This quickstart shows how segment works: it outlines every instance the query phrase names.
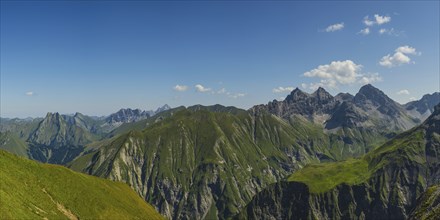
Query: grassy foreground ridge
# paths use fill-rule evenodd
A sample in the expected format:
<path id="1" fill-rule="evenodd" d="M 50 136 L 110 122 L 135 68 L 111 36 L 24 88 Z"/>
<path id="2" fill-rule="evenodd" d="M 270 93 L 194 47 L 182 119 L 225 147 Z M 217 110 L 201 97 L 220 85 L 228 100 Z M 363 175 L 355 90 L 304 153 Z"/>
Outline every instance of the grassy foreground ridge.
<path id="1" fill-rule="evenodd" d="M 163 219 L 161 215 L 150 205 L 146 203 L 133 191 L 126 184 L 103 179 L 75 172 L 66 168 L 56 165 L 43 164 L 15 156 L 0 149 L 0 219 Z"/>

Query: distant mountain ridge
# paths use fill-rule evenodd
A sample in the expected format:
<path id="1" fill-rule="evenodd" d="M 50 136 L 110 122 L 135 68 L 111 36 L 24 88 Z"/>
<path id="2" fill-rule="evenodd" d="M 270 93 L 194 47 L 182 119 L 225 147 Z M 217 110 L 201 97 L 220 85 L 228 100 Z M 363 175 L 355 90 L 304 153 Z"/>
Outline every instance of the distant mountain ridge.
<path id="1" fill-rule="evenodd" d="M 420 117 L 424 121 L 428 116 L 434 112 L 434 108 L 439 102 L 440 104 L 440 92 L 436 92 L 432 94 L 427 94 L 423 96 L 420 100 L 412 101 L 404 105 L 407 111 L 408 111 L 416 117 Z"/>
<path id="2" fill-rule="evenodd" d="M 374 147 L 383 143 L 388 139 L 401 132 L 409 129 L 421 123 L 427 116 L 425 115 L 415 114 L 404 106 L 396 102 L 390 98 L 383 92 L 370 84 L 361 87 L 358 93 L 354 95 L 346 93 L 340 93 L 334 97 L 322 88 L 319 88 L 314 92 L 310 94 L 302 91 L 298 88 L 294 89 L 283 101 L 279 101 L 275 100 L 265 105 L 258 105 L 251 108 L 256 111 L 265 111 L 278 116 L 288 121 L 293 117 L 302 117 L 324 128 L 325 132 L 332 136 L 330 146 L 340 146 L 334 149 L 334 152 L 340 152 L 340 158 L 363 155 Z M 429 104 L 430 108 L 435 103 L 431 97 Z M 425 99 L 432 95 L 427 95 L 421 102 L 426 103 Z M 436 92 L 431 96 L 437 96 Z"/>
<path id="3" fill-rule="evenodd" d="M 334 97 L 321 87 L 311 94 L 306 93 L 297 88 L 292 91 L 283 101 L 274 100 L 266 105 L 258 105 L 253 107 L 254 109 L 265 110 L 280 117 L 287 119 L 293 115 L 300 115 L 314 122 L 323 124 L 326 128 L 331 129 L 338 127 L 346 127 L 348 124 L 343 125 L 336 119 L 347 110 L 351 112 L 353 123 L 349 123 L 353 126 L 377 126 L 379 122 L 372 122 L 371 120 L 367 123 L 361 120 L 367 117 L 378 117 L 386 121 L 386 127 L 392 126 L 394 130 L 405 130 L 417 124 L 417 117 L 413 118 L 407 111 L 404 105 L 401 105 L 390 98 L 384 93 L 370 84 L 361 87 L 358 93 L 354 96 L 347 93 L 341 93 Z M 431 110 L 435 104 L 440 102 L 435 103 L 435 98 L 429 98 L 432 96 L 438 96 L 438 92 L 431 95 L 427 95 L 418 102 L 408 103 L 408 106 L 424 105 L 420 103 L 427 103 Z M 337 111 L 338 115 L 334 116 Z"/>
<path id="4" fill-rule="evenodd" d="M 57 113 L 48 113 L 44 118 L 10 119 L 1 119 L 0 128 L 0 149 L 4 149 L 35 160 L 57 164 L 66 164 L 82 153 L 86 149 L 86 145 L 102 139 L 110 132 L 122 124 L 135 122 L 150 117 L 150 114 L 157 114 L 171 108 L 167 105 L 164 105 L 152 113 L 144 111 L 127 109 L 123 109 L 105 118 L 99 118 L 87 116 L 77 112 L 72 115 L 64 115 Z M 12 144 L 16 145 L 18 149 L 12 149 Z"/>

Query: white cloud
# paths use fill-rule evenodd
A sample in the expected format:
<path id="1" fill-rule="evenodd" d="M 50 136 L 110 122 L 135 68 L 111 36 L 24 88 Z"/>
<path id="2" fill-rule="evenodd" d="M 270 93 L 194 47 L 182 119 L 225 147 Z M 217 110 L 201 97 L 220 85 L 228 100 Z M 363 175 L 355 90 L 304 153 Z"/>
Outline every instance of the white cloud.
<path id="1" fill-rule="evenodd" d="M 301 83 L 301 87 L 304 89 L 308 88 L 307 87 L 307 84 L 305 83 Z"/>
<path id="2" fill-rule="evenodd" d="M 389 16 L 383 16 L 376 14 L 375 13 L 373 21 L 372 19 L 371 21 L 368 15 L 364 17 L 363 23 L 367 26 L 380 25 L 387 23 L 391 21 L 391 17 Z"/>
<path id="3" fill-rule="evenodd" d="M 357 32 L 364 35 L 368 35 L 370 33 L 370 29 L 367 27 L 364 29 L 363 29 L 359 32 Z"/>
<path id="4" fill-rule="evenodd" d="M 230 98 L 234 98 L 235 99 L 240 98 L 245 96 L 245 94 L 243 93 L 237 93 L 235 94 L 229 95 Z"/>
<path id="5" fill-rule="evenodd" d="M 32 91 L 28 91 L 30 92 L 26 92 L 25 95 L 30 96 L 32 96 L 36 94 Z"/>
<path id="6" fill-rule="evenodd" d="M 227 92 L 225 88 L 223 88 L 219 90 L 218 89 L 217 94 L 223 94 L 227 93 Z"/>
<path id="7" fill-rule="evenodd" d="M 371 20 L 369 20 L 369 16 L 365 16 L 363 21 L 365 25 L 370 26 L 374 25 L 375 22 Z"/>
<path id="8" fill-rule="evenodd" d="M 176 90 L 174 91 L 183 92 L 187 90 L 188 88 L 188 86 L 184 85 L 177 85 L 172 89 Z"/>
<path id="9" fill-rule="evenodd" d="M 204 92 L 208 92 L 212 90 L 211 88 L 206 88 L 203 86 L 199 84 L 197 84 L 196 86 L 195 84 L 196 91 L 204 93 Z"/>
<path id="10" fill-rule="evenodd" d="M 414 97 L 410 97 L 409 100 L 411 101 L 415 101 L 418 100 Z"/>
<path id="11" fill-rule="evenodd" d="M 295 88 L 291 87 L 280 87 L 282 86 L 275 88 L 271 91 L 274 93 L 281 93 L 290 92 Z"/>
<path id="12" fill-rule="evenodd" d="M 422 54 L 420 52 L 416 52 L 416 49 L 412 47 L 405 45 L 406 46 L 402 46 L 396 49 L 396 52 L 400 52 L 405 54 L 420 55 Z"/>
<path id="13" fill-rule="evenodd" d="M 382 66 L 387 67 L 389 68 L 406 64 L 410 63 L 411 59 L 408 55 L 418 55 L 422 54 L 418 52 L 417 53 L 415 48 L 407 46 L 401 46 L 395 50 L 395 52 L 393 55 L 389 54 L 381 58 L 380 62 L 378 63 Z"/>
<path id="14" fill-rule="evenodd" d="M 377 24 L 380 25 L 387 23 L 391 21 L 391 17 L 387 16 L 381 16 L 377 14 L 374 15 L 374 16 Z"/>
<path id="15" fill-rule="evenodd" d="M 362 65 L 358 65 L 354 63 L 354 62 L 350 60 L 344 61 L 334 61 L 329 64 L 325 65 L 321 65 L 314 69 L 304 73 L 304 76 L 309 77 L 315 77 L 327 79 L 332 79 L 337 81 L 342 84 L 347 84 L 352 83 L 356 81 L 356 77 L 360 72 Z"/>
<path id="16" fill-rule="evenodd" d="M 377 32 L 381 35 L 387 34 L 388 35 L 395 36 L 399 36 L 404 33 L 401 31 L 397 31 L 393 28 L 390 29 L 382 28 Z"/>
<path id="17" fill-rule="evenodd" d="M 358 83 L 365 85 L 366 84 L 370 84 L 376 82 L 382 81 L 382 80 L 381 76 L 377 73 L 371 73 L 367 74 L 364 74 L 359 78 Z"/>
<path id="18" fill-rule="evenodd" d="M 339 23 L 328 26 L 325 30 L 327 32 L 332 32 L 336 31 L 341 30 L 344 28 L 344 23 L 342 22 L 343 23 Z"/>
<path id="19" fill-rule="evenodd" d="M 404 89 L 405 90 L 401 90 L 396 93 L 398 95 L 409 95 L 410 93 L 408 90 Z"/>
<path id="20" fill-rule="evenodd" d="M 320 82 L 311 83 L 307 86 L 308 85 L 302 85 L 303 88 L 307 87 L 313 90 L 317 89 L 319 87 L 324 87 L 333 89 L 338 87 L 338 84 L 355 84 L 357 83 L 362 84 L 366 84 L 382 80 L 378 73 L 361 73 L 362 65 L 359 65 L 350 60 L 346 60 L 344 61 L 334 61 L 329 64 L 325 65 L 321 65 L 314 69 L 304 73 L 303 75 L 307 77 L 313 77 L 320 78 Z"/>

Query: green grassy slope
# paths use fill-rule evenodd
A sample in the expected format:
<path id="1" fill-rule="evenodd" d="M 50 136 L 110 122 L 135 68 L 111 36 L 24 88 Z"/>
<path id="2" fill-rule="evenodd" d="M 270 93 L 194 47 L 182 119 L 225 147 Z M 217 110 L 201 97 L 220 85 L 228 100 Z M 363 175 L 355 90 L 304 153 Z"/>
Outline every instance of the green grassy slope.
<path id="1" fill-rule="evenodd" d="M 398 136 L 394 139 L 386 143 L 380 147 L 368 153 L 364 157 L 333 163 L 310 164 L 299 171 L 294 173 L 287 178 L 288 181 L 294 181 L 306 183 L 309 187 L 312 193 L 320 193 L 325 192 L 343 183 L 350 185 L 354 185 L 366 182 L 379 170 L 388 165 L 406 161 L 413 161 L 422 164 L 427 162 L 424 161 L 425 149 L 425 137 L 423 129 L 413 129 Z"/>
<path id="2" fill-rule="evenodd" d="M 368 164 L 366 160 L 362 159 L 352 159 L 344 161 L 331 163 L 314 164 L 308 165 L 304 168 L 296 172 L 292 175 L 288 177 L 288 181 L 294 181 L 306 183 L 309 187 L 310 191 L 313 192 L 318 193 L 327 191 L 343 183 L 351 185 L 358 184 L 365 181 L 370 177 L 371 173 L 368 168 Z"/>
<path id="3" fill-rule="evenodd" d="M 133 131 L 116 137 L 107 142 L 102 142 L 102 147 L 96 147 L 97 151 L 86 154 L 71 163 L 70 168 L 98 176 L 126 182 L 149 202 L 157 206 L 163 214 L 171 218 L 226 218 L 234 214 L 251 199 L 253 195 L 267 185 L 283 178 L 289 173 L 307 163 L 319 161 L 320 157 L 331 158 L 326 149 L 328 138 L 323 132 L 318 132 L 314 126 L 305 126 L 301 122 L 292 125 L 275 116 L 264 113 L 260 114 L 219 106 L 208 108 L 198 106 L 176 112 L 171 116 L 153 124 L 142 131 Z"/>
<path id="4" fill-rule="evenodd" d="M 2 149 L 17 155 L 28 157 L 28 153 L 29 147 L 27 143 L 21 139 L 15 134 L 9 131 L 5 131 L 7 132 L 0 132 L 0 149 Z"/>
<path id="5" fill-rule="evenodd" d="M 21 158 L 1 150 L 0 151 L 0 181 L 1 185 L 0 190 L 0 219 L 162 219 L 159 213 L 156 212 L 153 207 L 144 202 L 136 193 L 123 183 L 111 181 L 83 174 L 77 173 L 61 166 L 44 164 Z"/>

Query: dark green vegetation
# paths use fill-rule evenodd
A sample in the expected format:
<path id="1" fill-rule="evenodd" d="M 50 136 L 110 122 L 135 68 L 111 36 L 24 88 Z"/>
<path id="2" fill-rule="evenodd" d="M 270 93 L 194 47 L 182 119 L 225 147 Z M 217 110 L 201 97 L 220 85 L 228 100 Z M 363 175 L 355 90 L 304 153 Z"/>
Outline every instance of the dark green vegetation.
<path id="1" fill-rule="evenodd" d="M 0 149 L 0 212 L 1 214 L 0 219 L 162 219 L 161 215 L 150 205 L 146 203 L 131 189 L 126 184 L 103 179 L 74 172 L 66 168 L 56 165 L 43 164 L 15 156 Z"/>
<path id="2" fill-rule="evenodd" d="M 301 219 L 338 219 L 343 218 L 354 219 L 358 218 L 375 219 L 407 219 L 414 208 L 419 203 L 414 215 L 425 216 L 432 219 L 436 218 L 435 212 L 435 203 L 429 201 L 438 201 L 438 192 L 433 189 L 429 189 L 418 203 L 416 199 L 432 185 L 440 183 L 440 104 L 431 116 L 421 125 L 397 136 L 383 145 L 366 154 L 363 158 L 349 160 L 341 162 L 312 165 L 308 165 L 300 171 L 294 173 L 285 181 L 270 186 L 255 196 L 248 206 L 241 212 L 238 218 L 277 218 L 286 219 L 290 218 Z M 429 209 L 434 211 L 424 212 Z"/>
<path id="3" fill-rule="evenodd" d="M 410 219 L 419 220 L 434 220 L 439 218 L 440 216 L 440 187 L 438 184 L 427 189 L 418 200 L 417 205 L 411 214 Z"/>
<path id="4" fill-rule="evenodd" d="M 97 148 L 98 149 L 75 160 L 70 166 L 74 169 L 98 176 L 126 182 L 149 202 L 157 207 L 167 217 L 179 219 L 184 218 L 224 218 L 232 216 L 251 199 L 253 195 L 267 185 L 285 177 L 289 173 L 310 162 L 318 162 L 320 157 L 331 158 L 329 152 L 325 150 L 327 136 L 310 123 L 295 127 L 275 116 L 265 113 L 252 112 L 219 106 L 207 107 L 198 106 L 176 112 L 172 117 L 166 118 L 150 126 L 141 132 L 133 131 L 117 137 Z"/>
<path id="5" fill-rule="evenodd" d="M 318 193 L 325 192 L 343 183 L 351 185 L 359 184 L 363 182 L 369 178 L 371 174 L 368 168 L 368 162 L 363 159 L 353 159 L 339 162 L 316 164 L 311 164 L 289 176 L 287 180 L 290 181 L 294 181 L 306 183 L 309 188 L 311 193 Z"/>

